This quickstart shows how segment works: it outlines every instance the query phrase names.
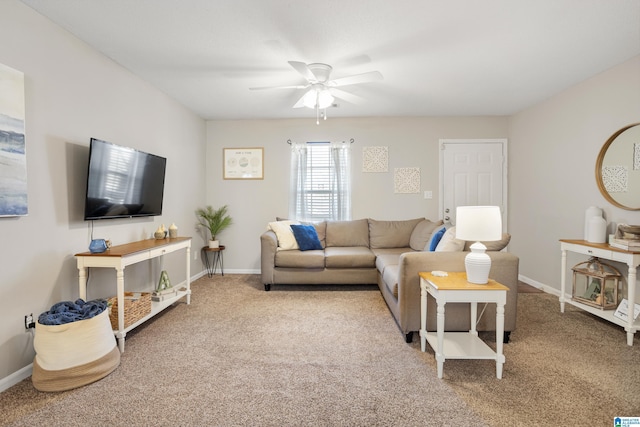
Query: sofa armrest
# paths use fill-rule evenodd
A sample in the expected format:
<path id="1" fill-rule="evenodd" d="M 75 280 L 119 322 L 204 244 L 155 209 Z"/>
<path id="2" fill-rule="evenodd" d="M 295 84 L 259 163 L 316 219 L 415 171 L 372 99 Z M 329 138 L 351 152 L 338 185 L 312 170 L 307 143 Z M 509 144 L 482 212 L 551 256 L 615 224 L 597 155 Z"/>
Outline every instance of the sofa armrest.
<path id="1" fill-rule="evenodd" d="M 398 276 L 398 305 L 400 306 L 398 324 L 403 325 L 403 333 L 420 330 L 419 317 L 415 313 L 420 311 L 420 295 L 419 272 L 438 270 L 450 272 L 465 272 L 464 260 L 468 252 L 407 252 L 400 256 Z M 490 251 L 486 253 L 492 258 L 492 265 L 489 277 L 509 287 L 507 294 L 507 306 L 509 311 L 505 310 L 505 330 L 510 331 L 515 328 L 517 302 L 518 270 L 519 258 L 511 253 Z"/>
<path id="2" fill-rule="evenodd" d="M 261 276 L 263 284 L 268 285 L 273 284 L 274 280 L 273 276 L 275 265 L 275 258 L 278 244 L 276 234 L 271 230 L 265 232 L 260 236 L 261 244 Z"/>

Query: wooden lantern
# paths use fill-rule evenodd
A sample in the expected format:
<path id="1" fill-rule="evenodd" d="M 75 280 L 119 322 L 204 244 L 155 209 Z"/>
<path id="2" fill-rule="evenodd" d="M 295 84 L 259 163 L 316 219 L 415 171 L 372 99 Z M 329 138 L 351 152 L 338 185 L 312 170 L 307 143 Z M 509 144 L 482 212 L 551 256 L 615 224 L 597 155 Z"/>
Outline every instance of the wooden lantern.
<path id="1" fill-rule="evenodd" d="M 602 309 L 615 309 L 619 303 L 619 295 L 621 295 L 621 280 L 622 276 L 616 268 L 608 264 L 601 262 L 597 257 L 593 257 L 586 261 L 578 264 L 573 267 L 573 283 L 572 300 Z"/>

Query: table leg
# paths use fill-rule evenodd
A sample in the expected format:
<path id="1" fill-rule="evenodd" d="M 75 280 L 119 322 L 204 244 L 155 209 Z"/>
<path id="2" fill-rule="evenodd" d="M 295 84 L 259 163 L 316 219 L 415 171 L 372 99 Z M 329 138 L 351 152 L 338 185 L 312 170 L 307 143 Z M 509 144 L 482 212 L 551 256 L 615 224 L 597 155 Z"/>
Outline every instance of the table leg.
<path id="1" fill-rule="evenodd" d="M 504 308 L 505 302 L 501 301 L 497 303 L 496 312 L 496 375 L 498 379 L 502 378 L 503 365 L 505 361 L 505 357 L 503 353 L 503 345 L 504 323 L 504 314 L 505 310 Z"/>
<path id="2" fill-rule="evenodd" d="M 627 346 L 633 346 L 633 341 L 635 330 L 633 326 L 634 323 L 635 309 L 636 280 L 637 274 L 636 266 L 630 263 L 628 271 L 628 277 L 627 279 L 628 283 L 627 298 L 629 307 L 628 312 L 628 316 L 627 325 L 625 329 L 627 332 Z"/>
<path id="3" fill-rule="evenodd" d="M 443 365 L 445 360 L 444 351 L 444 334 L 445 312 L 445 303 L 438 301 L 437 306 L 437 347 L 436 354 L 437 366 L 437 370 L 438 378 L 443 378 Z"/>
<path id="4" fill-rule="evenodd" d="M 191 246 L 187 246 L 186 251 L 186 283 L 187 295 L 186 302 L 188 306 L 190 303 L 191 296 L 190 283 L 190 261 L 191 257 L 190 250 Z"/>
<path id="5" fill-rule="evenodd" d="M 421 351 L 424 352 L 426 351 L 426 335 L 427 331 L 426 327 L 427 311 L 427 291 L 425 286 L 421 286 L 421 326 L 420 333 Z"/>
<path id="6" fill-rule="evenodd" d="M 478 333 L 476 329 L 477 317 L 477 302 L 471 302 L 470 305 L 470 312 L 471 310 L 470 319 L 471 317 L 470 322 L 471 324 L 469 333 L 473 335 L 478 336 Z"/>
<path id="7" fill-rule="evenodd" d="M 118 330 L 116 335 L 121 353 L 124 353 L 125 341 L 126 332 L 124 331 L 125 327 L 124 314 L 124 270 L 116 268 L 117 284 L 117 291 L 118 313 Z"/>
<path id="8" fill-rule="evenodd" d="M 79 298 L 80 298 L 86 301 L 86 296 L 87 274 L 87 268 L 85 267 L 80 267 L 78 268 L 79 272 Z"/>
<path id="9" fill-rule="evenodd" d="M 565 297 L 566 275 L 567 251 L 562 249 L 561 254 L 561 285 L 559 301 L 560 303 L 560 309 L 561 313 L 564 313 L 565 307 Z"/>

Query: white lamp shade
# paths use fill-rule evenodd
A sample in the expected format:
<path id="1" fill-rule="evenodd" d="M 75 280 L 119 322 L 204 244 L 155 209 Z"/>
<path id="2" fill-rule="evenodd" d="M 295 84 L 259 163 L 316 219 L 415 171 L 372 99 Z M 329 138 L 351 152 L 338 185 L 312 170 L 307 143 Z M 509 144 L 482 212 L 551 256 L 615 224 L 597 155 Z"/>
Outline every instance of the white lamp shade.
<path id="1" fill-rule="evenodd" d="M 497 206 L 459 206 L 456 211 L 456 238 L 461 240 L 472 241 L 496 241 L 502 239 L 502 225 L 500 208 Z"/>
<path id="2" fill-rule="evenodd" d="M 491 266 L 491 258 L 485 253 L 486 247 L 479 241 L 493 241 L 500 240 L 502 236 L 502 226 L 500 208 L 497 206 L 463 206 L 457 207 L 456 214 L 456 238 L 458 239 L 477 242 L 471 245 L 471 251 L 465 258 L 465 267 L 467 275 L 467 281 L 477 284 L 487 284 Z"/>

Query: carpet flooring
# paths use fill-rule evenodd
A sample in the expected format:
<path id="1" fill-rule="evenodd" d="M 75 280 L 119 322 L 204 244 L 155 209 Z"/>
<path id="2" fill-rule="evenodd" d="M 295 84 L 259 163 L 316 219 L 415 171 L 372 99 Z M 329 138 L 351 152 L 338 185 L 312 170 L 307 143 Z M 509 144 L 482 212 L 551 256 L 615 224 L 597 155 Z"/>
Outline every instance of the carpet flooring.
<path id="1" fill-rule="evenodd" d="M 633 347 L 627 346 L 624 330 L 571 307 L 562 315 L 556 297 L 543 293 L 521 293 L 518 305 L 518 325 L 505 349 L 506 361 L 502 380 L 495 379 L 495 362 L 453 359 L 445 363 L 443 380 L 437 378 L 433 351 L 421 352 L 418 339 L 406 345 L 376 286 L 274 286 L 271 292 L 264 291 L 258 275 L 229 275 L 200 279 L 192 284 L 192 304 L 177 304 L 128 334 L 120 367 L 101 381 L 63 393 L 42 393 L 34 389 L 29 378 L 0 394 L 1 426 L 57 425 L 84 426 L 89 423 L 119 426 L 551 426 L 563 425 L 612 426 L 614 416 L 640 416 L 640 343 L 637 337 Z M 489 342 L 496 334 L 482 333 Z"/>

